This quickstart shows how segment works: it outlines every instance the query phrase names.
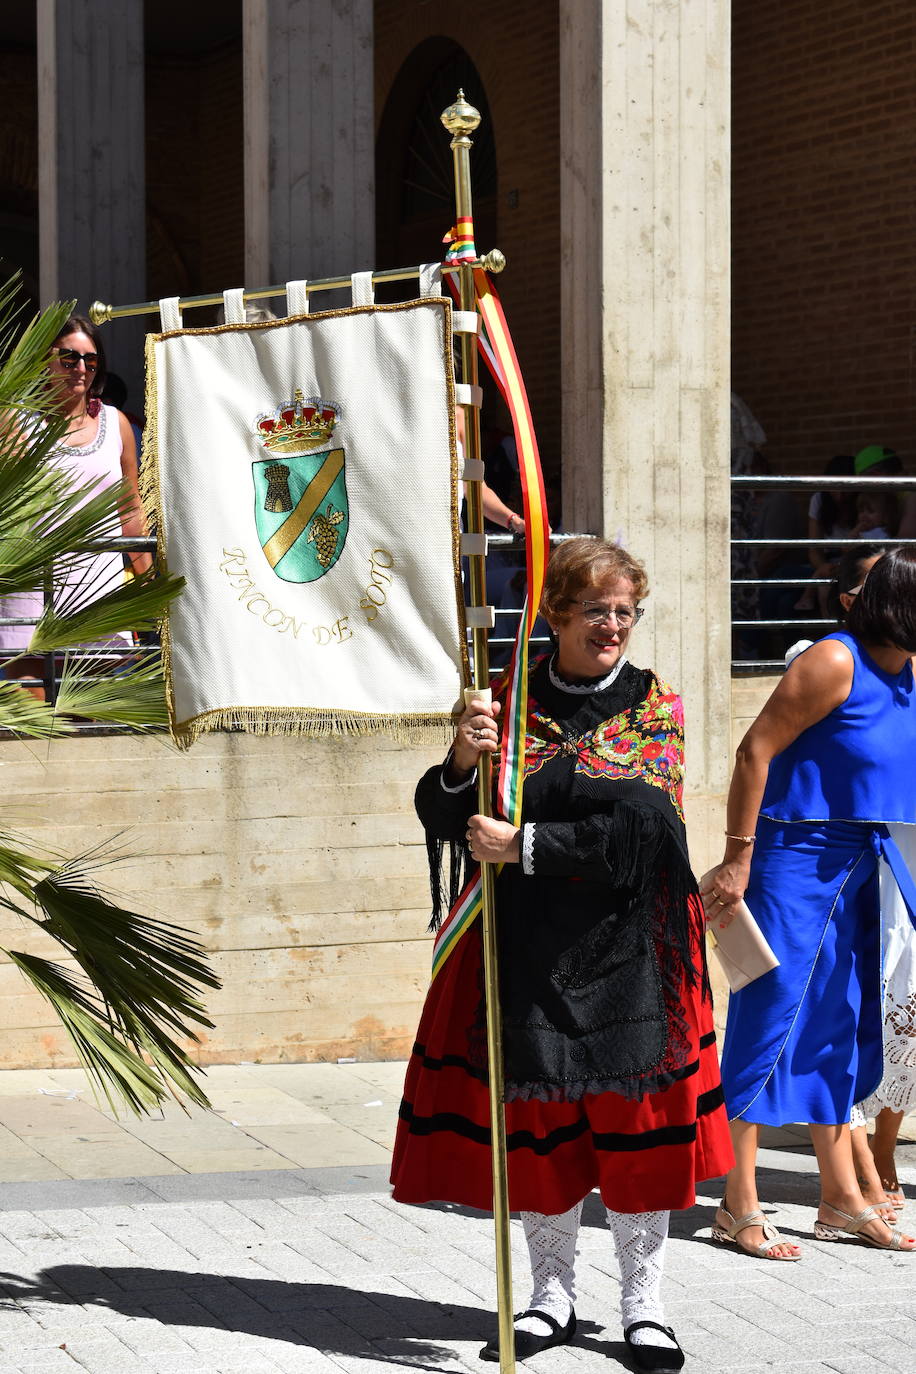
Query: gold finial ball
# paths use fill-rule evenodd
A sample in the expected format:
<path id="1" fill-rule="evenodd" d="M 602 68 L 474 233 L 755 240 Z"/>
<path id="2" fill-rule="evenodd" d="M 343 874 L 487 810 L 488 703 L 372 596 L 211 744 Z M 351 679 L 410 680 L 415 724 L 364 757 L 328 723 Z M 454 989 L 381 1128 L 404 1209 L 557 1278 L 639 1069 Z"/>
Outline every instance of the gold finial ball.
<path id="1" fill-rule="evenodd" d="M 455 137 L 472 133 L 480 123 L 481 117 L 479 111 L 466 101 L 463 90 L 459 90 L 456 101 L 441 114 L 441 121 L 447 130 Z"/>
<path id="2" fill-rule="evenodd" d="M 488 273 L 495 274 L 499 274 L 505 269 L 507 262 L 505 255 L 499 249 L 493 248 L 481 258 L 481 264 Z"/>
<path id="3" fill-rule="evenodd" d="M 91 321 L 94 325 L 99 325 L 108 321 L 111 319 L 112 306 L 95 300 L 89 307 L 88 314 Z"/>

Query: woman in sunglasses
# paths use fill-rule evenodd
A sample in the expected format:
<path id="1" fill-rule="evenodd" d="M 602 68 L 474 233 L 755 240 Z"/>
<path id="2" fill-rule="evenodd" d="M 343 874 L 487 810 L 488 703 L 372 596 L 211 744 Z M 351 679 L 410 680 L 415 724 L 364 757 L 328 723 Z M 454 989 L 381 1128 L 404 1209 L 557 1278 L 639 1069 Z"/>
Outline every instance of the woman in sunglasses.
<path id="1" fill-rule="evenodd" d="M 574 1260 L 583 1200 L 598 1187 L 619 1260 L 624 1335 L 634 1364 L 650 1371 L 678 1370 L 685 1359 L 663 1314 L 661 1284 L 670 1210 L 692 1206 L 698 1181 L 719 1175 L 731 1162 L 704 958 L 704 916 L 688 860 L 683 815 L 683 716 L 680 698 L 651 671 L 631 664 L 627 654 L 648 588 L 644 568 L 620 547 L 601 540 L 579 538 L 563 543 L 550 560 L 541 609 L 556 637 L 557 649 L 533 665 L 526 737 L 525 822 L 520 828 L 477 814 L 477 759 L 498 750 L 500 706 L 473 701 L 460 717 L 452 751 L 418 784 L 417 809 L 428 835 L 436 894 L 442 845 L 495 865 L 505 1073 L 510 1208 L 520 1211 L 531 1260 L 532 1295 L 516 1325 L 516 1351 L 520 1360 L 571 1340 L 575 1331 Z M 480 978 L 480 929 L 477 921 L 463 933 L 431 985 L 407 1074 L 392 1167 L 395 1200 L 418 1204 L 438 1200 L 484 1209 L 491 1207 L 489 1116 Z M 460 886 L 459 862 L 452 863 L 455 889 Z M 492 1342 L 481 1356 L 499 1359 Z"/>
<path id="2" fill-rule="evenodd" d="M 127 537 L 145 537 L 147 529 L 138 491 L 138 466 L 135 438 L 126 415 L 100 400 L 106 374 L 104 350 L 99 332 L 87 318 L 76 315 L 69 317 L 51 348 L 48 361 L 48 385 L 61 415 L 67 417 L 67 428 L 53 455 L 73 473 L 75 483 L 82 484 L 94 480 L 105 486 L 122 483 L 123 495 L 120 512 L 122 534 Z M 68 585 L 56 592 L 56 600 L 69 612 L 115 589 L 125 572 L 121 553 L 87 555 L 84 563 L 68 578 Z M 20 678 L 41 675 L 41 659 L 23 655 L 31 637 L 31 624 L 0 627 L 0 654 L 17 654 L 12 660 L 0 663 L 0 674 Z M 7 617 L 40 617 L 43 601 L 40 592 L 5 597 L 0 602 L 0 613 Z M 148 553 L 129 554 L 132 570 L 139 575 L 150 568 L 152 559 Z M 131 636 L 120 633 L 105 641 L 105 646 L 131 645 Z M 36 696 L 43 698 L 43 688 L 32 688 Z"/>

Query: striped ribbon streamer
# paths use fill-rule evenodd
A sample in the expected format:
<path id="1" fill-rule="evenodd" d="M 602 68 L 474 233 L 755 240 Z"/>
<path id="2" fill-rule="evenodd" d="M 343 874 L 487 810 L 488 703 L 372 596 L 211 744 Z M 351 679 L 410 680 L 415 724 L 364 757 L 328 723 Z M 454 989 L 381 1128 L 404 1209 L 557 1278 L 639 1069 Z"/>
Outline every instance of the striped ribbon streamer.
<path id="1" fill-rule="evenodd" d="M 467 884 L 438 931 L 434 944 L 431 972 L 431 982 L 435 979 L 465 932 L 482 911 L 482 882 L 478 871 L 474 878 Z"/>
<path id="2" fill-rule="evenodd" d="M 487 333 L 478 337 L 478 345 L 511 414 L 518 456 L 526 534 L 527 594 L 508 671 L 497 795 L 497 810 L 516 827 L 521 822 L 528 692 L 528 661 L 529 639 L 540 602 L 549 551 L 549 524 L 539 455 L 525 385 L 498 294 L 483 269 L 474 268 L 476 303 Z M 438 932 L 433 950 L 432 979 L 436 977 L 463 935 L 482 910 L 482 885 L 479 873 L 466 886 Z"/>

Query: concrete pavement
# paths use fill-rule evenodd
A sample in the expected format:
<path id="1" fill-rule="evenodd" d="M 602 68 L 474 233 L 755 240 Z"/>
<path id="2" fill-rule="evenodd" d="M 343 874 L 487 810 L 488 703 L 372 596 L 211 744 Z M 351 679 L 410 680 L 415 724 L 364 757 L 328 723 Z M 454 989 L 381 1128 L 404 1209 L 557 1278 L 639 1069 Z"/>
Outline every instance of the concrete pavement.
<path id="1" fill-rule="evenodd" d="M 388 1198 L 386 1161 L 404 1066 L 391 1064 L 214 1067 L 208 1077 L 215 1113 L 168 1111 L 159 1120 L 117 1120 L 94 1103 L 77 1071 L 0 1073 L 0 1307 L 0 1374 L 177 1372 L 288 1371 L 360 1374 L 386 1366 L 425 1370 L 480 1370 L 476 1352 L 493 1331 L 492 1229 L 489 1219 L 456 1207 L 402 1208 Z M 704 1186 L 698 1206 L 674 1218 L 665 1282 L 668 1312 L 696 1374 L 759 1374 L 777 1367 L 813 1374 L 885 1374 L 916 1369 L 916 1258 L 879 1253 L 851 1242 L 831 1245 L 811 1240 L 818 1181 L 802 1130 L 772 1133 L 762 1157 L 761 1190 L 785 1233 L 804 1244 L 805 1259 L 796 1264 L 755 1261 L 707 1242 L 717 1185 Z M 618 1321 L 616 1267 L 598 1198 L 586 1200 L 578 1266 L 580 1329 L 574 1344 L 528 1362 L 535 1374 L 607 1374 L 627 1367 Z M 513 1225 L 516 1301 L 526 1300 L 524 1239 Z M 916 1197 L 916 1143 L 901 1149 L 901 1178 Z"/>

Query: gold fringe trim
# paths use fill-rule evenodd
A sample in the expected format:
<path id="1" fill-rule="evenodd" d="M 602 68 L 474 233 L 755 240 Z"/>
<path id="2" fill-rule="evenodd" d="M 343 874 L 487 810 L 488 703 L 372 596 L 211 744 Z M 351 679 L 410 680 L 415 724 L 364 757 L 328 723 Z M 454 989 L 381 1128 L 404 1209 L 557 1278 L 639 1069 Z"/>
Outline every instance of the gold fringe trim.
<path id="1" fill-rule="evenodd" d="M 146 387 L 145 392 L 145 414 L 139 484 L 140 494 L 148 522 L 157 532 L 157 571 L 168 574 L 167 539 L 161 493 L 158 423 L 158 401 L 156 355 L 155 346 L 162 335 L 147 334 L 145 344 Z M 173 685 L 169 611 L 166 607 L 166 613 L 160 624 L 160 644 L 166 701 L 172 737 L 178 743 Z"/>
<path id="2" fill-rule="evenodd" d="M 414 747 L 449 746 L 454 738 L 455 721 L 453 713 L 409 714 L 378 714 L 315 708 L 255 707 L 238 706 L 211 710 L 171 726 L 172 739 L 181 750 L 188 750 L 202 734 L 221 729 L 235 730 L 253 734 L 296 736 L 326 740 L 334 738 L 359 738 L 384 733 L 402 745 Z"/>
<path id="3" fill-rule="evenodd" d="M 155 345 L 160 336 L 147 334 L 145 344 L 145 365 L 146 373 L 145 396 L 145 422 L 143 431 L 139 482 L 141 499 L 148 519 L 158 526 L 160 546 L 165 544 L 161 526 L 162 515 L 159 464 L 158 407 Z"/>

